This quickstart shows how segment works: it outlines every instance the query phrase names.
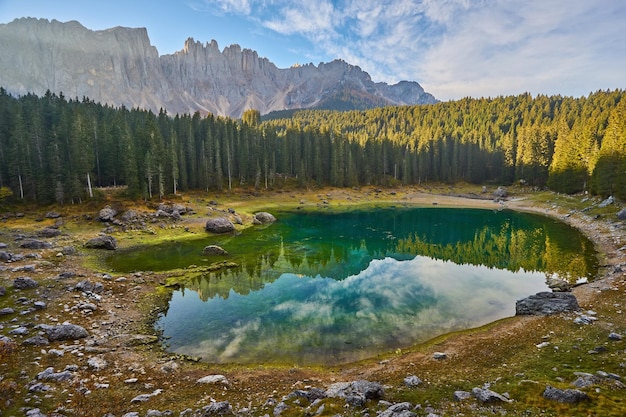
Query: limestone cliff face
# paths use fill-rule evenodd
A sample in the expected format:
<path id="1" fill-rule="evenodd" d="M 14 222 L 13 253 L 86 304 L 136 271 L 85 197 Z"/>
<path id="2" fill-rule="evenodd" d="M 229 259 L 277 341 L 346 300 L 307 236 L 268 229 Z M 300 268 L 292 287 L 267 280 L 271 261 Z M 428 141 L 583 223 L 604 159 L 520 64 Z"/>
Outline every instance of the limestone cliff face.
<path id="1" fill-rule="evenodd" d="M 170 55 L 159 55 L 155 47 L 151 45 L 146 29 L 118 27 L 94 32 L 74 21 L 63 23 L 53 20 L 22 18 L 7 24 L 0 24 L 0 85 L 13 94 L 33 93 L 41 96 L 48 90 L 57 94 L 62 93 L 69 98 L 82 97 L 116 106 L 137 107 L 151 109 L 156 112 L 165 107 L 170 114 L 199 112 L 238 117 L 247 109 L 254 108 L 263 113 L 278 110 L 318 107 L 339 95 L 345 100 L 353 95 L 358 97 L 363 106 L 433 103 L 437 101 L 417 83 L 404 81 L 394 85 L 372 82 L 368 74 L 359 68 L 338 60 L 316 66 L 311 64 L 285 69 L 281 69 L 251 50 L 233 44 L 221 51 L 215 41 L 204 44 L 188 38 L 182 50 Z"/>

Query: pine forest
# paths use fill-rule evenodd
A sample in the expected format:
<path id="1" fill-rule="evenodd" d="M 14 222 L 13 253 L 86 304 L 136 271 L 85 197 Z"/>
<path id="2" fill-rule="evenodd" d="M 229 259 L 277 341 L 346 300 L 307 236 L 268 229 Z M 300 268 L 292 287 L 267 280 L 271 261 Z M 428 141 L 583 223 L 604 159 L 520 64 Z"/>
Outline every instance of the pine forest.
<path id="1" fill-rule="evenodd" d="M 248 109 L 240 120 L 196 113 L 171 116 L 163 109 L 159 114 L 139 109 L 115 108 L 84 99 L 70 99 L 49 92 L 42 97 L 31 95 L 13 97 L 0 87 L 0 196 L 39 203 L 77 203 L 90 198 L 98 187 L 125 186 L 131 197 L 151 199 L 186 190 L 222 190 L 238 188 L 273 189 L 288 187 L 337 187 L 414 185 L 432 181 L 449 183 L 462 182 L 505 185 L 516 183 L 566 193 L 589 192 L 604 196 L 613 195 L 626 200 L 626 101 L 624 91 L 599 91 L 580 98 L 523 94 L 518 96 L 461 100 L 428 105 L 389 107 L 355 111 L 306 110 L 260 116 L 258 111 Z"/>

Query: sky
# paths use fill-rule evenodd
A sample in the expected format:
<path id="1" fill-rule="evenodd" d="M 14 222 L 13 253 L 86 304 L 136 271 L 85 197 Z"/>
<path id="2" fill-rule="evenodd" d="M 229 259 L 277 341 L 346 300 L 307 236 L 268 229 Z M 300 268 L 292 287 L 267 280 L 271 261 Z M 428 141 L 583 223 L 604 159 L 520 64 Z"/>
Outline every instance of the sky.
<path id="1" fill-rule="evenodd" d="M 161 55 L 180 51 L 189 37 L 204 43 L 216 40 L 221 49 L 232 44 L 254 50 L 282 69 L 298 64 L 328 62 L 339 58 L 364 70 L 377 82 L 395 83 L 402 80 L 416 81 L 442 102 L 467 97 L 494 97 L 526 93 L 580 97 L 601 90 L 626 89 L 626 0 L 268 0 L 86 0 L 0 0 L 0 23 L 7 23 L 19 17 L 35 17 L 64 21 L 76 20 L 89 29 L 100 30 L 118 26 L 147 28 L 150 39 Z"/>

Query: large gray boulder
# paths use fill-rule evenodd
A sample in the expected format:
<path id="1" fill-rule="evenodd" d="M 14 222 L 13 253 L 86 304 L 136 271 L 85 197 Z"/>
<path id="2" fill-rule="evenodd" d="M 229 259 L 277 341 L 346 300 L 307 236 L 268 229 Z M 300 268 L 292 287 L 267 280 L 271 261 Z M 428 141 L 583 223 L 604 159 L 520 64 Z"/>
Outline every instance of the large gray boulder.
<path id="1" fill-rule="evenodd" d="M 19 277 L 14 280 L 14 281 L 13 285 L 15 289 L 20 289 L 20 290 L 37 288 L 39 284 L 38 283 L 38 282 L 33 279 L 29 277 Z"/>
<path id="2" fill-rule="evenodd" d="M 85 248 L 98 249 L 115 250 L 117 247 L 117 242 L 115 238 L 111 236 L 107 235 L 102 235 L 104 236 L 99 236 L 91 239 L 85 243 Z"/>
<path id="3" fill-rule="evenodd" d="M 570 389 L 562 390 L 551 386 L 547 386 L 542 395 L 546 399 L 562 403 L 566 403 L 571 404 L 577 403 L 589 400 L 588 396 L 585 392 L 575 389 Z"/>
<path id="4" fill-rule="evenodd" d="M 365 380 L 356 380 L 358 381 L 346 382 L 341 382 L 333 384 L 326 389 L 326 396 L 333 398 L 341 398 L 345 399 L 347 403 L 353 406 L 364 406 L 368 400 L 378 400 L 384 397 L 384 389 L 382 385 L 376 382 L 372 382 Z"/>
<path id="5" fill-rule="evenodd" d="M 254 219 L 255 221 L 261 224 L 267 224 L 275 222 L 276 220 L 275 216 L 267 212 L 259 212 L 254 215 Z"/>
<path id="6" fill-rule="evenodd" d="M 580 308 L 575 297 L 572 293 L 564 292 L 541 292 L 520 300 L 516 301 L 516 315 L 551 315 L 564 312 L 578 311 Z"/>
<path id="7" fill-rule="evenodd" d="M 214 218 L 210 219 L 206 222 L 205 229 L 208 232 L 220 234 L 233 232 L 235 229 L 234 224 L 227 218 L 223 217 Z"/>
<path id="8" fill-rule="evenodd" d="M 49 340 L 54 341 L 75 340 L 85 338 L 89 336 L 89 335 L 85 328 L 77 325 L 67 323 L 64 324 L 46 327 L 45 331 Z"/>
<path id="9" fill-rule="evenodd" d="M 29 249 L 49 249 L 53 247 L 50 243 L 34 239 L 29 239 L 20 244 L 21 249 L 22 248 Z"/>
<path id="10" fill-rule="evenodd" d="M 108 205 L 107 206 L 100 210 L 99 213 L 98 220 L 102 222 L 109 222 L 113 220 L 113 219 L 117 214 L 117 210 Z"/>

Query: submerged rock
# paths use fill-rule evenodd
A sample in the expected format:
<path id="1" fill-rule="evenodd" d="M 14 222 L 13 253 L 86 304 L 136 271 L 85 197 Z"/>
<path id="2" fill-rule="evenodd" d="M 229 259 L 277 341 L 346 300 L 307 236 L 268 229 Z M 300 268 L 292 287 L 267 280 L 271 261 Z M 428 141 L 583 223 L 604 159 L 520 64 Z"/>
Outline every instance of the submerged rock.
<path id="1" fill-rule="evenodd" d="M 267 212 L 259 212 L 254 215 L 254 220 L 261 224 L 267 224 L 275 222 L 277 219 L 271 214 Z"/>
<path id="2" fill-rule="evenodd" d="M 228 255 L 228 252 L 221 247 L 217 245 L 209 245 L 205 247 L 204 246 L 203 253 L 205 255 L 211 256 L 214 255 Z"/>
<path id="3" fill-rule="evenodd" d="M 565 312 L 577 311 L 580 310 L 576 297 L 572 293 L 564 292 L 541 292 L 520 300 L 516 301 L 516 315 L 550 315 Z"/>

